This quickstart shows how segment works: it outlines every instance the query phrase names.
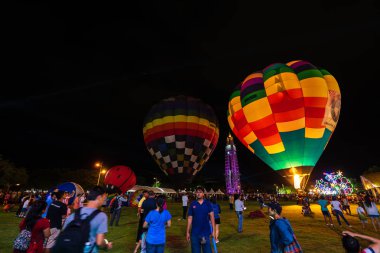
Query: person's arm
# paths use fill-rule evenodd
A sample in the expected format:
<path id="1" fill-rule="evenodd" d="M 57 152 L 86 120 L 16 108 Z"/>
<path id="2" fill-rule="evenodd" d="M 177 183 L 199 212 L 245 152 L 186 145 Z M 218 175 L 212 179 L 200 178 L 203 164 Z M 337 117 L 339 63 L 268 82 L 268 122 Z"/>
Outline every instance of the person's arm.
<path id="1" fill-rule="evenodd" d="M 380 252 L 380 240 L 376 238 L 361 234 L 350 232 L 352 231 L 343 231 L 342 234 L 345 235 L 349 235 L 353 237 L 356 237 L 370 241 L 372 244 L 368 245 L 376 252 Z"/>
<path id="2" fill-rule="evenodd" d="M 149 226 L 147 221 L 144 221 L 143 226 L 143 228 L 148 228 Z"/>
<path id="3" fill-rule="evenodd" d="M 166 224 L 166 227 L 170 227 L 171 225 L 171 220 L 168 220 Z"/>
<path id="4" fill-rule="evenodd" d="M 190 241 L 190 232 L 192 223 L 192 219 L 193 219 L 192 215 L 188 215 L 187 229 L 186 236 L 187 241 Z M 191 210 L 190 208 L 189 210 Z"/>
<path id="5" fill-rule="evenodd" d="M 50 231 L 50 227 L 47 228 L 43 230 L 44 238 L 49 238 L 51 234 Z"/>
<path id="6" fill-rule="evenodd" d="M 209 213 L 211 223 L 212 227 L 212 235 L 215 239 L 216 236 L 215 223 L 214 213 L 213 211 Z"/>
<path id="7" fill-rule="evenodd" d="M 96 237 L 96 243 L 99 248 L 106 249 L 111 249 L 112 247 L 112 242 L 108 242 L 105 238 L 105 235 L 103 234 L 97 234 Z"/>

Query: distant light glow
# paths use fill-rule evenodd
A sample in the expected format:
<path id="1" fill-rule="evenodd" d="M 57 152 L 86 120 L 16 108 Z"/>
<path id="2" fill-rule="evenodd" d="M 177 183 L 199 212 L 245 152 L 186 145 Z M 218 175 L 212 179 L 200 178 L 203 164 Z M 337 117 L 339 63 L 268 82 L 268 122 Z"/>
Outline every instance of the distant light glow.
<path id="1" fill-rule="evenodd" d="M 301 181 L 302 179 L 300 175 L 298 174 L 294 174 L 294 187 L 295 189 L 299 189 L 301 188 L 300 184 L 301 186 Z"/>
<path id="2" fill-rule="evenodd" d="M 316 180 L 315 188 L 320 194 L 331 195 L 345 194 L 346 195 L 352 194 L 354 189 L 353 185 L 349 179 L 343 176 L 343 173 L 339 170 L 336 175 L 335 172 L 331 173 L 322 173 L 326 176 L 325 177 L 318 180 Z"/>

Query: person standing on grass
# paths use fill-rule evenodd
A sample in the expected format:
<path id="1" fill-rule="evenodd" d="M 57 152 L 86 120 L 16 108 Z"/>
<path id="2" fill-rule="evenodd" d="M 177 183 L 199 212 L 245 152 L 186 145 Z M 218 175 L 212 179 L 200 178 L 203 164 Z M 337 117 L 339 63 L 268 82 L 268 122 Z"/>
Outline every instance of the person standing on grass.
<path id="1" fill-rule="evenodd" d="M 185 220 L 186 220 L 186 216 L 188 207 L 188 201 L 189 201 L 186 191 L 182 196 L 182 204 L 183 212 L 182 219 Z"/>
<path id="2" fill-rule="evenodd" d="M 229 197 L 229 206 L 230 210 L 233 210 L 234 200 L 234 196 L 232 193 Z"/>
<path id="3" fill-rule="evenodd" d="M 318 203 L 321 207 L 322 214 L 323 214 L 326 225 L 334 226 L 333 225 L 332 218 L 329 211 L 327 207 L 330 203 L 325 198 L 322 194 L 320 198 L 318 201 Z M 327 222 L 327 218 L 329 219 L 329 223 Z"/>
<path id="4" fill-rule="evenodd" d="M 52 203 L 50 203 L 46 217 L 50 222 L 50 236 L 46 242 L 44 246 L 45 250 L 45 253 L 49 253 L 51 249 L 55 244 L 57 238 L 62 228 L 62 220 L 66 218 L 67 212 L 67 205 L 63 203 L 63 194 L 62 190 L 57 192 L 53 192 L 52 196 L 54 200 Z"/>
<path id="5" fill-rule="evenodd" d="M 144 228 L 148 229 L 146 239 L 146 253 L 163 253 L 165 248 L 166 238 L 166 227 L 171 227 L 171 215 L 168 210 L 164 210 L 163 206 L 166 200 L 162 197 L 158 197 L 156 203 L 156 209 L 150 211 L 145 219 L 143 226 Z"/>
<path id="6" fill-rule="evenodd" d="M 288 252 L 301 253 L 303 252 L 296 238 L 293 230 L 291 226 L 289 221 L 281 216 L 282 208 L 279 203 L 272 202 L 272 203 L 267 204 L 268 208 L 269 217 L 271 218 L 270 225 L 270 233 L 271 253 L 279 253 Z"/>
<path id="7" fill-rule="evenodd" d="M 19 226 L 21 232 L 24 229 L 31 231 L 31 238 L 28 250 L 26 252 L 43 253 L 43 244 L 45 239 L 49 238 L 50 234 L 50 223 L 48 219 L 42 217 L 42 215 L 45 211 L 47 204 L 44 200 L 34 201 L 31 206 L 29 211 L 26 216 L 21 222 Z M 14 249 L 13 253 L 26 253 L 16 249 Z"/>
<path id="8" fill-rule="evenodd" d="M 197 199 L 190 204 L 188 212 L 188 221 L 187 225 L 186 238 L 188 242 L 191 242 L 191 247 L 192 253 L 211 253 L 210 236 L 211 235 L 215 238 L 215 225 L 214 214 L 213 209 L 210 202 L 204 198 L 204 189 L 199 186 L 196 189 L 196 197 Z M 211 220 L 211 226 L 209 225 Z M 211 233 L 211 228 L 213 232 Z"/>
<path id="9" fill-rule="evenodd" d="M 238 233 L 242 233 L 243 229 L 243 213 L 245 208 L 244 205 L 243 199 L 243 195 L 239 195 L 235 201 L 235 210 L 238 220 Z"/>
<path id="10" fill-rule="evenodd" d="M 364 230 L 366 226 L 365 224 L 368 223 L 368 222 L 365 209 L 364 208 L 364 204 L 362 202 L 358 202 L 357 212 L 358 214 L 359 219 L 362 225 L 363 230 Z"/>
<path id="11" fill-rule="evenodd" d="M 343 247 L 346 251 L 348 253 L 379 253 L 380 251 L 380 240 L 369 236 L 351 232 L 352 231 L 343 231 L 342 234 L 343 236 L 342 241 Z M 369 241 L 371 244 L 367 247 L 363 249 L 361 249 L 361 247 L 358 241 L 355 237 Z"/>
<path id="12" fill-rule="evenodd" d="M 211 200 L 211 204 L 213 208 L 214 213 L 215 225 L 215 243 L 219 243 L 219 239 L 218 241 L 219 235 L 220 217 L 221 210 L 220 205 L 216 202 L 216 198 L 214 197 L 212 197 Z"/>
<path id="13" fill-rule="evenodd" d="M 369 218 L 370 218 L 372 223 L 375 230 L 376 231 L 378 231 L 376 227 L 376 223 L 379 228 L 380 228 L 379 213 L 379 211 L 374 200 L 368 195 L 367 194 L 364 198 L 364 205 Z"/>
<path id="14" fill-rule="evenodd" d="M 122 209 L 122 206 L 123 202 L 127 202 L 127 199 L 126 199 L 118 194 L 117 192 L 116 195 L 111 201 L 110 204 L 111 207 L 113 203 L 111 202 L 116 201 L 117 203 L 116 207 L 113 211 L 111 217 L 110 223 L 110 227 L 114 226 L 113 225 L 114 220 L 115 222 L 115 226 L 119 226 L 119 221 Z"/>
<path id="15" fill-rule="evenodd" d="M 348 199 L 347 196 L 344 195 L 342 198 L 342 201 L 343 209 L 346 213 L 347 214 L 351 215 L 350 204 Z"/>
<path id="16" fill-rule="evenodd" d="M 339 226 L 342 226 L 340 219 L 340 216 L 350 228 L 351 227 L 352 227 L 348 222 L 344 216 L 342 212 L 341 205 L 340 201 L 337 200 L 336 196 L 333 196 L 332 199 L 331 203 L 332 209 L 333 214 L 335 215 L 337 220 L 339 224 Z"/>

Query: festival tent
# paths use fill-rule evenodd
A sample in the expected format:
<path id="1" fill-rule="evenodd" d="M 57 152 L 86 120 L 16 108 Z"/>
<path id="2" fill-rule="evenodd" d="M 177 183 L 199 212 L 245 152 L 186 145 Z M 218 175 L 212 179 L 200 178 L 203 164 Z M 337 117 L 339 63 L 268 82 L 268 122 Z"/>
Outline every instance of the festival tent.
<path id="1" fill-rule="evenodd" d="M 219 188 L 215 193 L 215 194 L 220 195 L 224 195 L 224 194 Z"/>
<path id="2" fill-rule="evenodd" d="M 215 194 L 215 191 L 211 188 L 209 192 L 207 193 L 210 194 Z"/>
<path id="3" fill-rule="evenodd" d="M 129 190 L 126 192 L 134 192 L 140 190 L 146 190 L 150 191 L 150 190 L 157 194 L 177 194 L 177 193 L 174 189 L 168 188 L 154 187 L 146 186 L 136 185 Z"/>
<path id="4" fill-rule="evenodd" d="M 361 176 L 360 176 L 362 184 L 365 190 L 372 191 L 373 196 L 377 196 L 377 194 L 380 194 L 380 172 L 374 172 L 372 173 L 367 173 Z"/>

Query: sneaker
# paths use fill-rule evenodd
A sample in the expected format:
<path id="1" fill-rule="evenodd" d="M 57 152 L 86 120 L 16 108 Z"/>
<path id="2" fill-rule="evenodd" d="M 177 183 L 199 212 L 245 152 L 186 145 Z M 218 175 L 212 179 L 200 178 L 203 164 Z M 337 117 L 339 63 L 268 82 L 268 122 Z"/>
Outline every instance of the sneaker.
<path id="1" fill-rule="evenodd" d="M 219 243 L 219 240 L 215 240 L 215 243 Z"/>

